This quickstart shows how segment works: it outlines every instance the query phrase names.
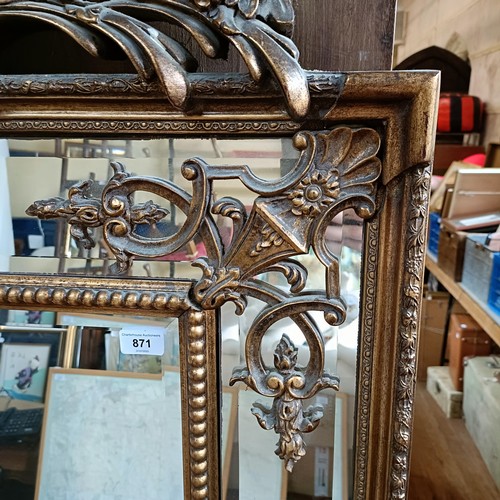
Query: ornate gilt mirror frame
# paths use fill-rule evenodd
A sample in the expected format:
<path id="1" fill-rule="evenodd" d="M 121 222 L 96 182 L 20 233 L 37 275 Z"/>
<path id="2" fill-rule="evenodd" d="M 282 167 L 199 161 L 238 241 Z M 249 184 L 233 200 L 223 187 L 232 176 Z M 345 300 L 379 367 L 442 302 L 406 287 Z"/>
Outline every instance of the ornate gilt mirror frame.
<path id="1" fill-rule="evenodd" d="M 130 314 L 179 317 L 182 388 L 185 498 L 219 498 L 219 307 L 232 300 L 238 313 L 244 310 L 247 297 L 256 297 L 267 304 L 250 329 L 246 346 L 246 365 L 233 373 L 233 383 L 239 381 L 271 399 L 272 406 L 253 409 L 261 425 L 280 434 L 280 456 L 291 470 L 302 454 L 301 435 L 315 428 L 322 414 L 303 410 L 301 401 L 325 387 L 338 387 L 338 379 L 324 371 L 324 341 L 308 311 L 323 311 L 328 323 L 340 325 L 345 316 L 345 304 L 340 294 L 338 257 L 325 246 L 324 233 L 333 216 L 350 207 L 364 220 L 363 261 L 357 372 L 354 498 L 405 498 L 407 489 L 415 379 L 417 337 L 422 286 L 438 74 L 429 72 L 331 73 L 303 71 L 292 42 L 287 37 L 294 22 L 290 2 L 194 0 L 74 2 L 6 0 L 0 6 L 0 22 L 29 18 L 63 31 L 96 57 L 103 55 L 109 43 L 122 49 L 138 74 L 1 75 L 0 80 L 0 136 L 6 138 L 158 138 L 165 137 L 228 138 L 291 137 L 300 157 L 291 171 L 274 183 L 257 178 L 248 166 L 214 166 L 195 158 L 184 161 L 181 174 L 193 184 L 189 194 L 166 179 L 133 176 L 121 163 L 113 163 L 114 174 L 99 198 L 90 198 L 86 183 L 71 188 L 68 199 L 34 200 L 27 213 L 42 218 L 64 218 L 71 225 L 73 237 L 92 246 L 92 228 L 100 226 L 116 260 L 114 277 L 0 274 L 0 304 L 2 308 Z M 195 263 L 204 273 L 200 280 L 139 279 L 125 276 L 134 256 L 153 258 L 170 254 L 201 232 L 208 255 Z M 208 57 L 223 55 L 228 43 L 235 45 L 248 67 L 247 75 L 192 73 L 196 63 L 183 47 L 151 24 L 151 19 L 175 23 L 188 31 Z M 265 331 L 282 317 L 291 317 L 304 333 L 311 353 L 307 367 L 296 367 L 293 344 L 285 334 L 275 353 L 275 367 L 264 366 L 259 351 Z M 133 231 L 138 223 L 159 220 L 165 215 L 156 204 L 133 205 L 132 196 L 135 190 L 148 191 L 171 201 L 187 216 L 178 233 L 168 238 L 143 238 Z M 326 269 L 326 289 L 312 293 L 303 291 L 307 272 L 291 257 L 309 252 L 310 248 Z M 237 199 L 225 198 L 212 202 L 212 181 L 241 182 L 257 196 L 249 213 Z M 232 241 L 224 247 L 213 218 L 214 214 L 230 217 L 234 228 Z M 283 273 L 291 286 L 287 293 L 258 278 L 264 270 Z M 292 412 L 295 419 L 290 429 L 280 418 L 280 411 Z"/>

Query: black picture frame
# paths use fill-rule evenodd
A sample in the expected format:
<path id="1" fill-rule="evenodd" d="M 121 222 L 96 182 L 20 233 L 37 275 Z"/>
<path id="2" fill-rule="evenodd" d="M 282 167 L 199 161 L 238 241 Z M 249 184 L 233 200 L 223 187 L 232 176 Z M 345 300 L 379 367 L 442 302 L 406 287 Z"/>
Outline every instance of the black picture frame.
<path id="1" fill-rule="evenodd" d="M 52 367 L 61 366 L 62 358 L 63 339 L 66 329 L 64 328 L 52 328 L 31 326 L 21 327 L 5 325 L 0 325 L 0 360 L 1 362 L 3 351 L 3 347 L 8 344 L 39 345 L 49 345 L 50 347 L 48 362 L 48 368 Z M 5 394 L 0 392 L 0 397 L 5 396 L 12 397 L 9 393 Z"/>

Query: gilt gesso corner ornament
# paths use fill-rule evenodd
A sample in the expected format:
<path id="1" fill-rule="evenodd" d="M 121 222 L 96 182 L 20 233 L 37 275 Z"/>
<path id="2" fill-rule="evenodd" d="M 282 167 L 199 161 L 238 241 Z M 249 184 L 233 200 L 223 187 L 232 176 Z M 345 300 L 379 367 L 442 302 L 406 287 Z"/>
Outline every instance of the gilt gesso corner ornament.
<path id="1" fill-rule="evenodd" d="M 241 381 L 262 395 L 274 399 L 271 408 L 256 402 L 253 411 L 262 427 L 275 430 L 279 435 L 277 454 L 285 461 L 288 471 L 305 452 L 302 433 L 312 431 L 318 424 L 323 412 L 319 407 L 303 409 L 302 402 L 325 388 L 338 389 L 339 379 L 324 371 L 324 339 L 308 311 L 322 311 L 328 324 L 339 325 L 345 320 L 346 307 L 340 293 L 339 261 L 325 243 L 325 230 L 334 216 L 347 208 L 353 208 L 360 218 L 368 219 L 376 213 L 377 185 L 382 168 L 378 154 L 381 142 L 379 134 L 374 129 L 339 127 L 332 130 L 296 133 L 293 144 L 301 153 L 294 168 L 277 181 L 265 181 L 255 176 L 247 165 L 213 166 L 198 158 L 187 159 L 182 166 L 182 175 L 193 184 L 190 194 L 168 180 L 130 175 L 121 163 L 112 163 L 114 174 L 103 189 L 101 198 L 91 198 L 89 180 L 70 189 L 68 199 L 56 198 L 36 202 L 28 208 L 27 213 L 42 218 L 65 218 L 70 225 L 73 236 L 87 247 L 94 245 L 92 230 L 101 225 L 105 242 L 116 258 L 114 272 L 123 273 L 129 269 L 135 256 L 158 258 L 174 252 L 191 241 L 195 234 L 202 234 L 207 254 L 192 264 L 202 269 L 202 278 L 192 286 L 191 300 L 203 310 L 215 309 L 227 302 L 234 302 L 238 314 L 244 312 L 248 296 L 266 303 L 248 331 L 245 350 L 247 366 L 235 369 L 231 383 Z M 274 367 L 264 366 L 261 355 L 261 344 L 265 333 L 274 323 L 288 316 L 301 328 L 309 347 L 310 357 L 307 367 L 297 366 L 294 344 L 284 335 L 276 351 Z M 158 222 L 168 213 L 152 202 L 134 206 L 133 195 L 135 191 L 146 191 L 165 198 L 186 214 L 186 221 L 176 234 L 162 238 L 145 237 L 136 232 L 137 225 Z M 249 212 L 238 199 L 227 197 L 213 201 L 212 181 L 236 179 L 257 195 Z M 308 253 L 312 250 L 324 267 L 326 276 L 326 291 L 303 291 L 307 281 L 307 270 L 292 257 Z M 233 239 L 224 247 L 213 215 L 227 216 L 233 223 Z M 285 276 L 290 286 L 288 293 L 256 277 L 264 272 L 278 272 Z"/>
<path id="2" fill-rule="evenodd" d="M 226 57 L 229 42 L 235 47 L 244 61 L 253 80 L 260 83 L 269 75 L 274 78 L 281 88 L 291 115 L 298 119 L 305 117 L 309 109 L 310 99 L 306 74 L 298 62 L 298 50 L 289 37 L 293 31 L 294 13 L 291 0 L 149 0 L 143 1 L 129 0 L 79 1 L 69 2 L 62 0 L 43 1 L 5 0 L 0 3 L 0 20 L 28 18 L 60 30 L 72 38 L 84 49 L 93 56 L 104 57 L 118 46 L 132 64 L 143 83 L 157 78 L 171 104 L 180 109 L 188 109 L 191 85 L 188 73 L 196 71 L 198 63 L 186 48 L 173 38 L 155 27 L 148 19 L 174 24 L 183 28 L 198 45 L 206 56 L 211 58 Z"/>
<path id="3" fill-rule="evenodd" d="M 266 395 L 275 394 L 273 404 L 269 407 L 257 402 L 253 404 L 252 412 L 263 429 L 268 430 L 274 429 L 279 434 L 279 438 L 275 452 L 285 463 L 286 469 L 291 473 L 295 464 L 306 452 L 303 433 L 311 432 L 318 426 L 323 415 L 323 406 L 319 405 L 310 406 L 304 410 L 302 402 L 304 394 L 301 390 L 306 384 L 304 372 L 297 365 L 297 358 L 298 350 L 286 334 L 283 335 L 274 352 L 274 369 L 266 368 Z M 326 388 L 338 390 L 340 379 L 327 373 L 323 373 L 316 386 L 309 392 L 309 396 L 313 395 L 319 390 Z M 235 370 L 231 383 L 241 380 L 251 387 L 257 390 L 256 382 L 247 369 Z M 317 344 L 316 349 L 321 350 L 322 346 Z"/>

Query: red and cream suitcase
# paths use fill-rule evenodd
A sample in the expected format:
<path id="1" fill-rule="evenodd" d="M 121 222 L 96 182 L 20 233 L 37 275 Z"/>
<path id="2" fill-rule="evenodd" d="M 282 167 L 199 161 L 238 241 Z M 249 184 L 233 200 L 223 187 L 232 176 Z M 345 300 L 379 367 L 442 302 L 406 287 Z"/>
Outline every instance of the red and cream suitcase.
<path id="1" fill-rule="evenodd" d="M 482 131 L 484 108 L 482 101 L 478 97 L 462 94 L 454 94 L 444 93 L 440 95 L 438 114 L 437 133 L 467 133 L 478 132 Z"/>
<path id="2" fill-rule="evenodd" d="M 485 356 L 491 353 L 492 343 L 490 338 L 470 315 L 464 314 L 451 314 L 448 333 L 449 363 L 449 369 L 453 385 L 457 391 L 463 391 L 463 384 L 464 368 L 463 363 L 465 357 L 478 356 Z"/>

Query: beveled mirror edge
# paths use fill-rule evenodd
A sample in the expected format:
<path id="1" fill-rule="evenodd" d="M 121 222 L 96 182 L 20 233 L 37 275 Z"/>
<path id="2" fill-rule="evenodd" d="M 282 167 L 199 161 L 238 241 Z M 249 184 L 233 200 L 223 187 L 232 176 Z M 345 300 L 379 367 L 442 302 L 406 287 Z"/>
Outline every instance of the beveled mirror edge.
<path id="1" fill-rule="evenodd" d="M 346 83 L 340 97 L 328 97 L 331 106 L 311 114 L 314 122 L 320 118 L 324 129 L 338 123 L 372 124 L 378 122 L 385 127 L 383 162 L 385 175 L 384 181 L 397 195 L 392 205 L 386 200 L 380 215 L 367 223 L 365 266 L 367 271 L 362 293 L 373 305 L 373 311 L 363 316 L 360 347 L 357 418 L 362 430 L 357 437 L 355 498 L 403 498 L 406 494 L 409 459 L 418 317 L 422 287 L 429 168 L 432 156 L 433 116 L 436 104 L 435 93 L 439 78 L 435 73 L 367 74 L 347 74 Z M 188 116 L 150 108 L 147 100 L 141 103 L 146 109 L 134 111 L 126 117 L 111 101 L 98 102 L 105 118 L 90 118 L 84 109 L 92 97 L 78 99 L 47 95 L 40 99 L 34 96 L 20 98 L 12 95 L 2 97 L 0 129 L 3 136 L 64 135 L 103 135 L 160 136 L 171 132 L 184 135 L 260 135 L 271 131 L 279 135 L 289 135 L 304 126 L 289 119 L 279 97 L 260 98 L 244 93 L 238 98 L 235 109 L 226 112 L 227 99 L 212 97 L 208 107 L 219 112 L 215 116 L 203 114 Z M 62 278 L 33 277 L 25 290 L 20 290 L 20 282 L 24 283 L 27 277 L 1 275 L 0 303 L 7 307 L 62 307 L 60 287 Z M 191 306 L 186 294 L 178 296 L 172 291 L 174 305 L 164 308 L 179 315 Z M 394 288 L 392 271 L 396 260 L 404 270 L 399 288 Z M 123 301 L 109 304 L 110 310 L 124 312 L 128 308 Z M 70 307 L 85 308 L 89 296 L 82 292 L 79 302 Z M 265 109 L 277 109 L 279 113 L 261 113 L 261 102 L 270 103 Z M 164 123 L 179 123 L 178 130 L 165 130 Z M 47 285 L 56 291 L 55 298 L 50 298 L 46 291 Z M 66 297 L 73 297 L 69 280 Z M 385 320 L 372 323 L 373 316 Z M 142 303 L 139 294 L 132 302 Z M 385 416 L 378 419 L 370 419 L 370 415 Z M 89 288 L 100 287 L 96 281 Z M 34 102 L 32 111 L 26 104 Z M 253 108 L 254 114 L 248 119 L 248 114 Z M 387 290 L 382 295 L 375 290 Z"/>

